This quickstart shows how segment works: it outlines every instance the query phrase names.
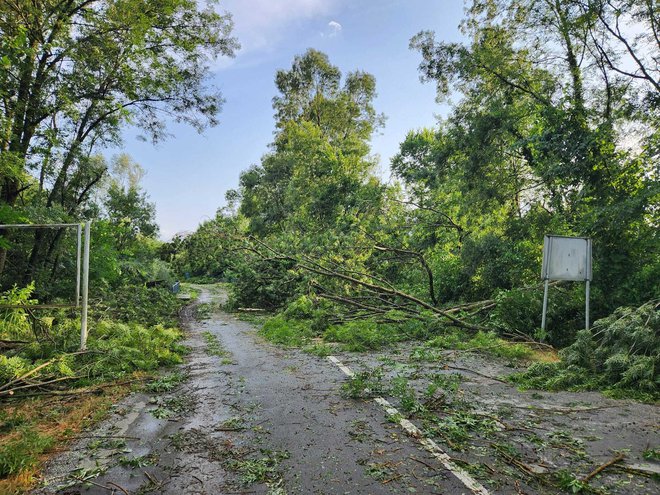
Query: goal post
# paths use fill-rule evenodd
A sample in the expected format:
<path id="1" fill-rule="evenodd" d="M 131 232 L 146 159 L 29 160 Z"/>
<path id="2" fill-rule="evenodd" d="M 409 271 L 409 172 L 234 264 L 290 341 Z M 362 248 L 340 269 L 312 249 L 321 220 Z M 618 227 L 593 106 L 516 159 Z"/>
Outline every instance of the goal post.
<path id="1" fill-rule="evenodd" d="M 84 224 L 84 238 L 83 235 L 83 224 L 79 223 L 28 224 L 0 224 L 0 230 L 16 229 L 21 230 L 52 229 L 76 228 L 76 276 L 75 305 L 29 305 L 30 309 L 61 307 L 80 309 L 81 313 L 81 325 L 80 350 L 85 350 L 88 332 L 88 303 L 89 281 L 89 264 L 91 228 L 91 221 L 87 220 Z"/>

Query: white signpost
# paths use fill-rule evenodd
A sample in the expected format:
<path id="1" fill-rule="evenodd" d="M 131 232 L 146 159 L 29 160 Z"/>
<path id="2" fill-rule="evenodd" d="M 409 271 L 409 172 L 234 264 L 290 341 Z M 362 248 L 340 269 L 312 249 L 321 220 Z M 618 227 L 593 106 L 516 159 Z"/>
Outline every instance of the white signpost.
<path id="1" fill-rule="evenodd" d="M 544 239 L 542 270 L 541 276 L 544 281 L 544 292 L 542 322 L 541 329 L 546 330 L 546 319 L 549 284 L 549 280 L 586 281 L 585 312 L 585 328 L 589 330 L 589 314 L 590 282 L 592 278 L 592 243 L 590 238 L 546 235 Z"/>

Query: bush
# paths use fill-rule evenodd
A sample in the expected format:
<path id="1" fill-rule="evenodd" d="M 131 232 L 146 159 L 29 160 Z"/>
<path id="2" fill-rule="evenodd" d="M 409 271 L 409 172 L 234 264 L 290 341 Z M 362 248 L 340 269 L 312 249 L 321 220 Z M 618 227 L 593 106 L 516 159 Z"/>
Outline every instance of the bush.
<path id="1" fill-rule="evenodd" d="M 0 338 L 10 340 L 25 340 L 33 338 L 33 330 L 28 318 L 28 314 L 26 310 L 22 309 L 2 309 L 0 312 Z M 31 284 L 26 287 L 22 288 L 15 286 L 10 290 L 0 293 L 0 304 L 7 305 L 27 305 L 37 303 L 30 298 L 34 290 L 34 284 Z"/>
<path id="2" fill-rule="evenodd" d="M 623 307 L 619 308 L 611 315 L 595 322 L 591 330 L 583 330 L 578 332 L 576 340 L 572 345 L 560 351 L 561 362 L 555 363 L 541 363 L 532 365 L 526 372 L 512 376 L 512 380 L 526 387 L 554 390 L 566 389 L 581 390 L 609 389 L 642 394 L 657 398 L 660 382 L 660 301 L 651 301 L 636 309 Z"/>
<path id="3" fill-rule="evenodd" d="M 109 291 L 102 295 L 104 301 L 111 309 L 112 317 L 124 323 L 133 322 L 148 326 L 158 325 L 173 326 L 177 325 L 178 313 L 182 303 L 168 288 L 160 287 L 153 287 L 149 288 L 143 285 L 129 285 L 113 291 Z"/>

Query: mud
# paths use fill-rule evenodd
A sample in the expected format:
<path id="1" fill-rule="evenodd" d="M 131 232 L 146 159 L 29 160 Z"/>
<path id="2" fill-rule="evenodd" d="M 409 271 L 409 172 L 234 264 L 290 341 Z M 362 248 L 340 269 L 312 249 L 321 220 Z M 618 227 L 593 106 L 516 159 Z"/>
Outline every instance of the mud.
<path id="1" fill-rule="evenodd" d="M 221 494 L 226 493 L 316 494 L 470 493 L 466 487 L 398 427 L 374 401 L 342 398 L 340 388 L 347 378 L 327 359 L 269 344 L 260 337 L 252 325 L 214 309 L 206 320 L 198 321 L 188 315 L 186 344 L 191 350 L 181 370 L 187 378 L 172 391 L 161 394 L 135 393 L 116 405 L 110 417 L 48 463 L 42 487 L 33 493 Z M 422 394 L 434 374 L 457 372 L 464 376 L 458 394 L 464 407 L 502 418 L 503 430 L 487 433 L 473 431 L 462 447 L 445 445 L 425 418 L 411 413 L 409 417 L 478 478 L 493 493 L 553 493 L 561 490 L 541 483 L 514 462 L 507 462 L 490 444 L 515 446 L 520 464 L 554 471 L 565 468 L 583 476 L 622 449 L 626 455 L 624 466 L 651 471 L 656 467 L 642 456 L 643 450 L 658 446 L 658 407 L 607 399 L 598 394 L 520 392 L 512 386 L 482 375 L 497 377 L 513 371 L 505 365 L 468 354 L 435 356 L 429 361 L 410 360 L 411 346 L 400 346 L 383 353 L 355 354 L 337 352 L 337 356 L 352 369 L 383 369 L 385 380 L 404 375 L 417 394 Z M 615 493 L 658 493 L 658 483 L 651 478 L 608 469 L 597 477 L 597 485 Z M 200 305 L 222 301 L 223 293 L 201 287 Z M 450 369 L 451 365 L 480 373 Z M 390 399 L 401 406 L 401 398 Z"/>

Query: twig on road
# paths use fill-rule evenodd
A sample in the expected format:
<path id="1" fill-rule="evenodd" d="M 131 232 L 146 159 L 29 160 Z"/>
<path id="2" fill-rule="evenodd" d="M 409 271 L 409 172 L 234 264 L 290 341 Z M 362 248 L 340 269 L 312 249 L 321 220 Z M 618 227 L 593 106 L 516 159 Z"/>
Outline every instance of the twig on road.
<path id="1" fill-rule="evenodd" d="M 624 454 L 618 454 L 617 456 L 610 460 L 599 466 L 586 476 L 582 478 L 581 482 L 587 482 L 601 472 L 611 466 L 621 461 L 625 458 Z"/>
<path id="2" fill-rule="evenodd" d="M 412 456 L 409 458 L 427 467 L 432 470 L 437 471 L 437 468 L 424 461 Z"/>
<path id="3" fill-rule="evenodd" d="M 122 491 L 125 495 L 130 495 L 130 493 L 124 488 L 118 484 L 113 482 L 107 482 L 107 484 L 115 487 Z"/>

